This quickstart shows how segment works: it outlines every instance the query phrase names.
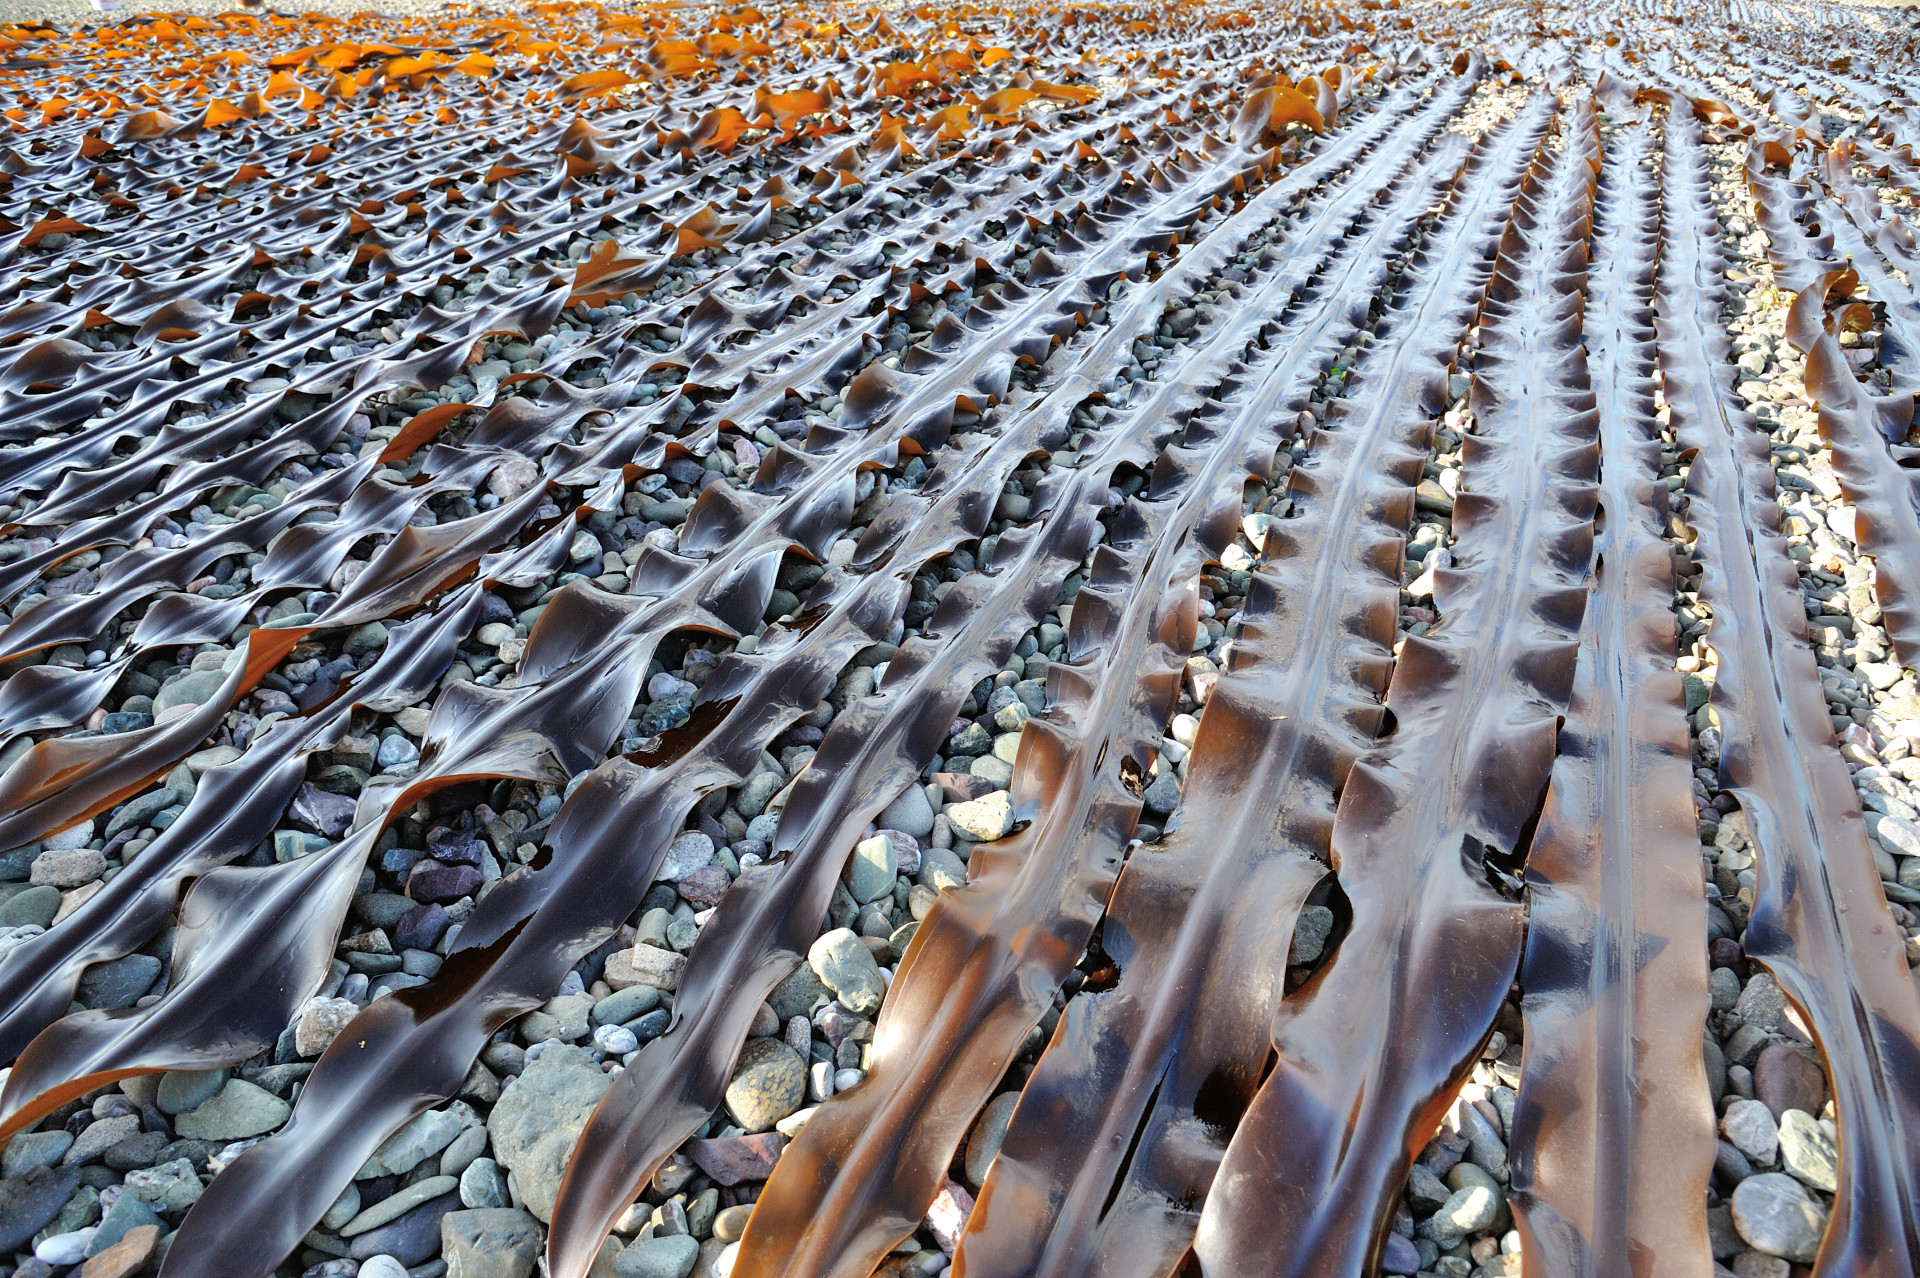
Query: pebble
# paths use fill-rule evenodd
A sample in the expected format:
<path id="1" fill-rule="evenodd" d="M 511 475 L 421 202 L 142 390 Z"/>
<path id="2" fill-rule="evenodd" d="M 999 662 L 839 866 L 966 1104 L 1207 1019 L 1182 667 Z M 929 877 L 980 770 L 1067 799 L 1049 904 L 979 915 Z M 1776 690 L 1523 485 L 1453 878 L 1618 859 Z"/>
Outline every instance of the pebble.
<path id="1" fill-rule="evenodd" d="M 12 1138 L 5 1150 L 2 1171 L 6 1180 L 16 1180 L 34 1169 L 58 1164 L 63 1156 L 74 1143 L 74 1135 L 62 1128 L 50 1131 L 21 1133 Z"/>
<path id="2" fill-rule="evenodd" d="M 612 1081 L 584 1050 L 564 1044 L 551 1044 L 505 1089 L 486 1122 L 497 1162 L 513 1172 L 525 1207 L 543 1221 L 549 1220 L 555 1196 L 576 1138 Z"/>
<path id="3" fill-rule="evenodd" d="M 895 829 L 919 839 L 927 838 L 932 832 L 936 814 L 923 788 L 916 784 L 909 786 L 884 809 L 877 823 L 882 829 Z"/>
<path id="4" fill-rule="evenodd" d="M 947 805 L 943 813 L 953 826 L 973 839 L 984 842 L 1003 838 L 1013 827 L 1012 799 L 1004 791 L 998 791 L 974 800 Z"/>
<path id="5" fill-rule="evenodd" d="M 1755 1096 L 1767 1105 L 1778 1120 L 1791 1108 L 1818 1115 L 1824 1108 L 1827 1096 L 1826 1079 L 1820 1067 L 1807 1051 L 1785 1043 L 1775 1043 L 1763 1049 L 1752 1068 Z M 1716 969 L 1716 974 L 1727 969 Z"/>
<path id="6" fill-rule="evenodd" d="M 359 1006 L 344 998 L 317 997 L 310 999 L 302 1008 L 295 1027 L 295 1050 L 301 1057 L 315 1057 L 323 1053 L 337 1036 L 359 1013 Z"/>
<path id="7" fill-rule="evenodd" d="M 44 1263 L 58 1267 L 77 1264 L 85 1258 L 87 1247 L 95 1234 L 95 1228 L 89 1227 L 48 1237 L 34 1248 L 34 1257 Z"/>
<path id="8" fill-rule="evenodd" d="M 746 1181 L 764 1180 L 770 1175 L 781 1151 L 788 1142 L 788 1137 L 779 1133 L 761 1133 L 752 1135 L 691 1140 L 685 1147 L 686 1155 L 718 1184 L 728 1187 Z"/>
<path id="9" fill-rule="evenodd" d="M 856 903 L 865 904 L 891 893 L 898 871 L 898 863 L 891 840 L 883 834 L 857 842 L 842 879 Z"/>
<path id="10" fill-rule="evenodd" d="M 358 1235 L 353 1241 L 350 1252 L 354 1259 L 365 1260 L 377 1255 L 388 1254 L 405 1266 L 419 1265 L 437 1255 L 441 1247 L 441 1221 L 447 1213 L 460 1209 L 457 1195 L 450 1193 L 423 1202 L 391 1222 Z"/>
<path id="11" fill-rule="evenodd" d="M 1789 1109 L 1783 1114 L 1779 1131 L 1779 1144 L 1782 1165 L 1787 1172 L 1813 1188 L 1832 1193 L 1837 1191 L 1838 1168 L 1836 1144 L 1812 1115 L 1798 1109 Z"/>
<path id="12" fill-rule="evenodd" d="M 104 1225 L 89 1245 L 90 1257 L 78 1278 L 130 1278 L 146 1266 L 155 1250 L 163 1228 L 157 1221 L 130 1228 L 124 1235 L 110 1243 L 101 1244 Z"/>
<path id="13" fill-rule="evenodd" d="M 209 1141 L 230 1141 L 263 1134 L 278 1128 L 292 1112 L 287 1102 L 242 1079 L 229 1079 L 218 1094 L 193 1111 L 182 1114 L 175 1120 L 175 1130 L 180 1136 Z"/>
<path id="14" fill-rule="evenodd" d="M 712 862 L 717 847 L 710 835 L 693 830 L 675 838 L 669 848 L 664 862 L 656 877 L 661 882 L 676 883 Z"/>
<path id="15" fill-rule="evenodd" d="M 457 1278 L 530 1278 L 544 1239 L 538 1222 L 528 1212 L 510 1207 L 450 1211 L 440 1219 L 441 1249 L 449 1274 Z"/>
<path id="16" fill-rule="evenodd" d="M 229 1077 L 227 1069 L 197 1071 L 169 1071 L 161 1076 L 154 1103 L 163 1114 L 176 1115 L 195 1109 L 219 1093 Z"/>
<path id="17" fill-rule="evenodd" d="M 354 1237 L 391 1222 L 415 1207 L 432 1199 L 455 1192 L 458 1187 L 457 1178 L 449 1176 L 432 1176 L 407 1186 L 386 1198 L 366 1208 L 339 1230 L 341 1237 Z"/>
<path id="18" fill-rule="evenodd" d="M 460 1175 L 459 1190 L 462 1205 L 473 1209 L 505 1206 L 510 1201 L 504 1175 L 493 1158 L 476 1158 Z"/>
<path id="19" fill-rule="evenodd" d="M 765 1037 L 748 1039 L 724 1095 L 727 1112 L 734 1122 L 747 1132 L 765 1131 L 801 1107 L 806 1099 L 807 1075 L 806 1062 L 782 1041 Z"/>
<path id="20" fill-rule="evenodd" d="M 1756 1175 L 1741 1182 L 1733 1191 L 1731 1202 L 1734 1225 L 1741 1238 L 1759 1252 L 1800 1263 L 1810 1263 L 1815 1258 L 1826 1226 L 1827 1214 L 1797 1179 L 1787 1174 L 1770 1172 Z"/>
<path id="21" fill-rule="evenodd" d="M 977 1187 L 982 1184 L 1004 1141 L 1012 1115 L 1019 1102 L 1020 1092 L 1008 1091 L 994 1096 L 985 1106 L 968 1136 L 964 1162 L 965 1173 L 969 1182 Z"/>
<path id="22" fill-rule="evenodd" d="M 617 1278 L 690 1278 L 700 1249 L 699 1242 L 687 1234 L 641 1239 L 624 1249 L 614 1261 L 613 1271 Z"/>
<path id="23" fill-rule="evenodd" d="M 1764 1103 L 1756 1100 L 1738 1100 L 1729 1105 L 1721 1120 L 1721 1131 L 1732 1145 L 1760 1166 L 1767 1167 L 1773 1164 L 1779 1145 L 1779 1128 L 1771 1112 Z"/>
<path id="24" fill-rule="evenodd" d="M 357 1272 L 357 1278 L 407 1278 L 407 1269 L 401 1261 L 393 1256 L 383 1254 L 370 1257 L 361 1264 Z"/>
<path id="25" fill-rule="evenodd" d="M 854 1013 L 865 1016 L 877 1010 L 887 989 L 872 953 L 850 929 L 842 927 L 830 930 L 815 941 L 808 951 L 808 962 L 824 985 L 834 993 L 841 1003 Z"/>

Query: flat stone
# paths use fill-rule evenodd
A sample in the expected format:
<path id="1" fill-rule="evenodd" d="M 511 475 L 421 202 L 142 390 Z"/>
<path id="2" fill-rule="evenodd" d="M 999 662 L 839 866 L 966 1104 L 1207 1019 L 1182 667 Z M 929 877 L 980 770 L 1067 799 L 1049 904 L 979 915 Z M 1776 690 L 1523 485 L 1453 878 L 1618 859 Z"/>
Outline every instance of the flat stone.
<path id="1" fill-rule="evenodd" d="M 365 1179 L 384 1174 L 405 1175 L 427 1159 L 447 1148 L 463 1131 L 464 1125 L 460 1115 L 448 1110 L 431 1110 L 419 1114 L 383 1142 L 357 1174 L 357 1178 Z"/>
<path id="2" fill-rule="evenodd" d="M 725 1103 L 729 1114 L 737 1125 L 749 1132 L 765 1131 L 800 1108 L 806 1098 L 807 1066 L 798 1054 L 775 1037 L 749 1038 L 742 1051 L 732 1079 L 725 1090 Z"/>
<path id="3" fill-rule="evenodd" d="M 690 1278 L 700 1251 L 700 1242 L 687 1234 L 641 1239 L 621 1251 L 614 1261 L 615 1278 Z"/>
<path id="4" fill-rule="evenodd" d="M 1381 1269 L 1384 1274 L 1399 1275 L 1416 1275 L 1420 1270 L 1420 1255 L 1414 1243 L 1396 1233 L 1388 1232 L 1381 1258 Z"/>
<path id="5" fill-rule="evenodd" d="M 457 1178 L 450 1176 L 432 1176 L 402 1188 L 390 1196 L 364 1209 L 338 1231 L 342 1237 L 354 1237 L 389 1223 L 420 1204 L 443 1195 L 455 1193 L 458 1187 Z"/>
<path id="6" fill-rule="evenodd" d="M 52 849 L 44 851 L 33 861 L 29 880 L 36 885 L 67 889 L 87 884 L 101 877 L 108 864 L 102 851 L 86 847 L 75 849 Z"/>
<path id="7" fill-rule="evenodd" d="M 856 843 L 843 877 L 849 892 L 857 903 L 866 904 L 891 893 L 898 871 L 898 861 L 891 841 L 883 834 Z"/>
<path id="8" fill-rule="evenodd" d="M 589 994 L 557 996 L 526 1016 L 523 1025 L 528 1042 L 539 1042 L 554 1038 L 567 1042 L 574 1042 L 587 1036 L 593 1000 Z"/>
<path id="9" fill-rule="evenodd" d="M 817 939 L 809 949 L 807 959 L 824 985 L 835 993 L 841 1003 L 857 1015 L 868 1016 L 879 1008 L 886 988 L 871 952 L 850 928 L 836 928 Z"/>
<path id="10" fill-rule="evenodd" d="M 447 1265 L 448 1278 L 528 1278 L 533 1273 L 542 1238 L 537 1220 L 525 1211 L 509 1208 L 454 1210 L 441 1218 L 441 1253 Z"/>
<path id="11" fill-rule="evenodd" d="M 229 676 L 220 670 L 202 670 L 188 673 L 162 688 L 154 698 L 154 713 L 157 717 L 167 710 L 180 706 L 204 704 L 220 691 Z"/>
<path id="12" fill-rule="evenodd" d="M 14 1253 L 25 1248 L 32 1238 L 55 1219 L 79 1186 L 81 1173 L 79 1167 L 68 1165 L 59 1167 L 37 1167 L 22 1177 L 0 1181 L 0 1254 Z"/>
<path id="13" fill-rule="evenodd" d="M 957 889 L 965 886 L 968 881 L 967 864 L 951 851 L 940 848 L 928 848 L 923 852 L 919 880 L 922 885 L 937 892 Z"/>
<path id="14" fill-rule="evenodd" d="M 1837 1146 L 1812 1115 L 1797 1109 L 1788 1109 L 1783 1116 L 1779 1131 L 1779 1142 L 1782 1165 L 1787 1172 L 1805 1184 L 1828 1193 L 1837 1192 Z"/>
<path id="15" fill-rule="evenodd" d="M 165 1132 L 142 1132 L 110 1146 L 101 1160 L 109 1169 L 122 1172 L 151 1167 L 164 1160 L 170 1141 Z"/>
<path id="16" fill-rule="evenodd" d="M 1748 1245 L 1758 1251 L 1798 1263 L 1810 1263 L 1815 1259 L 1827 1222 L 1827 1214 L 1797 1179 L 1783 1173 L 1762 1173 L 1742 1181 L 1733 1191 L 1731 1203 L 1735 1228 Z"/>
<path id="17" fill-rule="evenodd" d="M 578 1134 L 612 1081 L 584 1050 L 563 1044 L 552 1044 L 506 1087 L 487 1122 L 496 1159 L 514 1173 L 525 1207 L 543 1221 L 549 1220 L 557 1191 Z"/>
<path id="18" fill-rule="evenodd" d="M 1772 1166 L 1780 1143 L 1778 1126 L 1771 1112 L 1765 1104 L 1756 1100 L 1737 1100 L 1730 1105 L 1721 1121 L 1721 1129 L 1727 1140 L 1749 1158 L 1762 1166 Z"/>
<path id="19" fill-rule="evenodd" d="M 660 1003 L 659 991 L 650 986 L 636 985 L 615 992 L 595 1003 L 591 1018 L 597 1025 L 623 1025 L 655 1009 Z"/>
<path id="20" fill-rule="evenodd" d="M 82 1131 L 62 1159 L 63 1163 L 79 1166 L 85 1166 L 100 1159 L 108 1149 L 119 1142 L 137 1134 L 142 1130 L 142 1119 L 137 1115 L 125 1115 L 95 1121 Z"/>
<path id="21" fill-rule="evenodd" d="M 195 1109 L 209 1100 L 221 1090 L 230 1075 L 228 1070 L 218 1069 L 199 1071 L 169 1071 L 161 1076 L 154 1103 L 161 1112 L 171 1116 Z"/>
<path id="22" fill-rule="evenodd" d="M 152 986 L 162 967 L 160 960 L 144 954 L 131 954 L 118 959 L 90 965 L 82 975 L 76 997 L 84 1006 L 94 1009 L 119 1009 L 133 1006 Z"/>
<path id="23" fill-rule="evenodd" d="M 134 1194 L 123 1192 L 117 1196 L 103 1218 L 89 1247 L 90 1253 L 95 1254 L 108 1250 L 134 1230 L 144 1227 L 164 1228 L 164 1224 L 151 1208 Z"/>
<path id="24" fill-rule="evenodd" d="M 313 1057 L 324 1053 L 336 1037 L 359 1014 L 360 1008 L 349 999 L 317 997 L 309 1000 L 303 1007 L 296 1023 L 294 1044 L 296 1053 L 303 1057 Z"/>
<path id="25" fill-rule="evenodd" d="M 487 1133 L 483 1123 L 463 1130 L 441 1151 L 437 1165 L 441 1175 L 459 1176 L 487 1149 Z"/>
<path id="26" fill-rule="evenodd" d="M 364 1261 L 379 1255 L 388 1255 L 408 1267 L 419 1265 L 437 1255 L 441 1245 L 441 1222 L 445 1215 L 461 1208 L 457 1194 L 449 1193 L 422 1203 L 390 1223 L 358 1235 L 353 1241 L 350 1253 L 353 1259 Z"/>
<path id="27" fill-rule="evenodd" d="M 285 1122 L 292 1109 L 287 1103 L 269 1092 L 241 1079 L 229 1079 L 218 1094 L 195 1110 L 181 1115 L 175 1120 L 175 1130 L 180 1136 L 209 1141 L 233 1141 L 264 1134 L 277 1128 Z"/>
<path id="28" fill-rule="evenodd" d="M 74 1135 L 62 1129 L 50 1131 L 22 1133 L 13 1137 L 6 1147 L 3 1166 L 4 1176 L 7 1180 L 17 1180 L 37 1168 L 57 1165 L 74 1142 Z"/>
<path id="29" fill-rule="evenodd" d="M 1752 1068 L 1755 1096 L 1767 1105 L 1778 1120 L 1787 1110 L 1796 1109 L 1811 1114 L 1823 1112 L 1827 1097 L 1826 1079 L 1817 1062 L 1805 1051 L 1784 1043 L 1773 1043 L 1760 1053 Z"/>
<path id="30" fill-rule="evenodd" d="M 451 919 L 443 905 L 436 903 L 410 906 L 393 925 L 392 944 L 401 949 L 434 950 L 450 925 Z"/>
<path id="31" fill-rule="evenodd" d="M 767 1004 L 784 1024 L 796 1017 L 808 1017 L 814 1008 L 829 1000 L 831 995 L 809 963 L 801 963 L 791 974 L 777 985 L 767 999 Z"/>
<path id="32" fill-rule="evenodd" d="M 17 894 L 0 906 L 0 928 L 7 928 L 34 925 L 45 928 L 51 925 L 62 904 L 61 890 L 50 885 L 33 886 Z"/>
<path id="33" fill-rule="evenodd" d="M 318 789 L 310 781 L 302 784 L 288 810 L 289 819 L 308 828 L 329 839 L 338 839 L 351 824 L 357 805 L 356 801 L 351 797 Z"/>
<path id="34" fill-rule="evenodd" d="M 968 1137 L 964 1165 L 966 1177 L 976 1188 L 982 1184 L 1004 1141 L 1013 1112 L 1019 1103 L 1020 1093 L 1015 1090 L 998 1094 L 989 1101 L 976 1121 Z"/>
<path id="35" fill-rule="evenodd" d="M 788 1142 L 788 1138 L 776 1132 L 742 1136 L 691 1140 L 686 1145 L 687 1155 L 719 1185 L 732 1186 L 743 1182 L 764 1180 L 770 1175 L 781 1151 Z"/>
<path id="36" fill-rule="evenodd" d="M 470 896 L 479 889 L 484 880 L 484 873 L 475 865 L 447 865 L 430 858 L 418 862 L 409 876 L 407 885 L 408 895 L 417 902 L 448 903 Z"/>
<path id="37" fill-rule="evenodd" d="M 977 799 L 948 805 L 943 813 L 955 827 L 973 839 L 980 841 L 992 841 L 1003 837 L 1012 829 L 1013 819 L 1011 798 L 1003 791 L 996 791 Z"/>
<path id="38" fill-rule="evenodd" d="M 1155 777 L 1142 796 L 1144 805 L 1148 812 L 1163 817 L 1171 813 L 1177 808 L 1181 795 L 1178 778 L 1170 768 L 1163 768 Z"/>
<path id="39" fill-rule="evenodd" d="M 130 1278 L 144 1267 L 152 1257 L 162 1231 L 158 1223 L 142 1224 L 129 1230 L 110 1246 L 100 1250 L 92 1250 L 99 1237 L 98 1230 L 89 1244 L 90 1256 L 77 1278 Z"/>
<path id="40" fill-rule="evenodd" d="M 931 834 L 936 814 L 922 787 L 912 783 L 884 809 L 877 824 L 884 829 L 897 829 L 918 839 L 924 839 Z"/>

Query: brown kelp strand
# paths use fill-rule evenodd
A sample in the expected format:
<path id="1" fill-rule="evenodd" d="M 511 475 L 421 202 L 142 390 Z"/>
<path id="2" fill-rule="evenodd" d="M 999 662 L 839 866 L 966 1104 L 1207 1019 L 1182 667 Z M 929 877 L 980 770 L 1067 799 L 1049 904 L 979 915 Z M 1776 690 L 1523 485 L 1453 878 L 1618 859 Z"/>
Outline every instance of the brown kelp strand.
<path id="1" fill-rule="evenodd" d="M 1710 1273 L 1705 1197 L 1715 1140 L 1699 1027 L 1708 1004 L 1706 930 L 1691 799 L 1682 676 L 1674 669 L 1673 555 L 1665 540 L 1668 490 L 1660 483 L 1652 303 L 1659 236 L 1656 124 L 1617 127 L 1604 152 L 1583 328 L 1599 416 L 1600 492 L 1594 590 L 1588 604 L 1573 692 L 1546 801 L 1527 861 L 1528 931 L 1521 973 L 1526 1055 L 1511 1132 L 1511 1195 L 1529 1266 L 1539 1272 L 1595 1275 L 1656 1272 Z"/>
<path id="2" fill-rule="evenodd" d="M 1586 1273 L 1911 1271 L 1911 963 L 1920 959 L 1920 685 L 1909 668 L 1915 143 L 1914 33 L 1899 9 L 1809 0 L 1572 7 L 1392 0 L 1243 8 L 633 8 L 567 1 L 484 10 L 88 14 L 0 21 L 0 816 L 0 1273 L 726 1278 L 765 1274 Z"/>

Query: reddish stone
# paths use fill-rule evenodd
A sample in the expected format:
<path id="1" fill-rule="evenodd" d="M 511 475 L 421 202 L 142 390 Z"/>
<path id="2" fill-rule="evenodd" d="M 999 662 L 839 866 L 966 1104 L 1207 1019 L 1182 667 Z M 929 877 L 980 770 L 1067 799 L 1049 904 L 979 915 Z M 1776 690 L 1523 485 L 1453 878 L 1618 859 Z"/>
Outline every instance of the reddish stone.
<path id="1" fill-rule="evenodd" d="M 1826 1104 L 1827 1088 L 1823 1072 L 1807 1053 L 1787 1044 L 1774 1043 L 1761 1052 L 1753 1067 L 1755 1096 L 1765 1103 L 1777 1121 L 1787 1109 L 1797 1109 L 1817 1117 Z"/>
<path id="2" fill-rule="evenodd" d="M 732 1186 L 745 1181 L 761 1181 L 769 1177 L 781 1152 L 788 1143 L 788 1138 L 775 1131 L 745 1136 L 692 1140 L 686 1147 L 687 1155 L 717 1183 L 723 1186 Z"/>
<path id="3" fill-rule="evenodd" d="M 481 869 L 468 865 L 451 866 L 429 859 L 416 864 L 408 882 L 408 895 L 417 901 L 430 902 L 451 902 L 470 895 L 479 889 L 484 879 Z"/>
<path id="4" fill-rule="evenodd" d="M 731 881 L 725 869 L 717 864 L 709 864 L 688 875 L 675 885 L 680 895 L 696 909 L 705 909 L 717 905 L 730 886 Z"/>

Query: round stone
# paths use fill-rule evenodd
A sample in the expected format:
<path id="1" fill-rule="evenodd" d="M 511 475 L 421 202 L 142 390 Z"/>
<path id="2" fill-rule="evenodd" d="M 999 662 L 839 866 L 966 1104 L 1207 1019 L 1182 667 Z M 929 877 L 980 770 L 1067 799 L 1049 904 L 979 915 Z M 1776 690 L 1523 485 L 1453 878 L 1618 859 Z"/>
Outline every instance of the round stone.
<path id="1" fill-rule="evenodd" d="M 1734 1189 L 1731 1202 L 1734 1225 L 1741 1238 L 1758 1251 L 1802 1264 L 1814 1261 L 1827 1223 L 1826 1213 L 1796 1178 L 1782 1173 L 1764 1173 L 1747 1178 Z"/>
<path id="2" fill-rule="evenodd" d="M 725 1092 L 726 1107 L 733 1120 L 749 1132 L 765 1131 L 800 1108 L 805 1101 L 807 1075 L 804 1060 L 781 1040 L 769 1037 L 749 1039 L 741 1054 L 734 1075 Z"/>

